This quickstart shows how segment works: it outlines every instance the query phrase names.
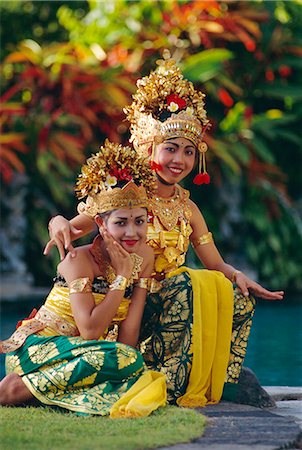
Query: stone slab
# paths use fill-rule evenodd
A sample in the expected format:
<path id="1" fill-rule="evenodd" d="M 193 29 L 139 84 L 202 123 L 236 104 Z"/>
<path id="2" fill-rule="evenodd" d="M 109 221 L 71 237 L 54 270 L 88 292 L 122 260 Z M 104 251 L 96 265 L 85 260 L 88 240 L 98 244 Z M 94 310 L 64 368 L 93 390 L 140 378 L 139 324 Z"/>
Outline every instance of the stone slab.
<path id="1" fill-rule="evenodd" d="M 262 409 L 246 405 L 237 404 L 226 402 L 222 402 L 216 405 L 210 405 L 205 408 L 198 410 L 208 418 L 206 429 L 204 435 L 188 444 L 180 444 L 170 447 L 166 447 L 162 450 L 252 450 L 275 450 L 281 448 L 295 448 L 294 442 L 297 441 L 300 431 L 299 427 L 292 418 L 277 415 L 266 409 Z"/>
<path id="2" fill-rule="evenodd" d="M 263 387 L 273 399 L 277 401 L 288 400 L 302 400 L 302 387 L 298 386 L 293 387 L 291 386 L 263 386 Z"/>

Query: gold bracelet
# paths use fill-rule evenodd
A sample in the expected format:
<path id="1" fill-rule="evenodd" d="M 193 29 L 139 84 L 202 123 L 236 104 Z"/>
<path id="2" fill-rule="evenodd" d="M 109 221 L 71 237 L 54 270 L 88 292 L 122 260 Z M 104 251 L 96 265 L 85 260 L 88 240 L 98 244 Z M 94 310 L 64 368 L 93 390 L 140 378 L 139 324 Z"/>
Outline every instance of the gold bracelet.
<path id="1" fill-rule="evenodd" d="M 117 275 L 114 281 L 109 285 L 109 289 L 110 291 L 117 290 L 125 290 L 127 286 L 128 280 L 127 278 L 121 275 Z"/>
<path id="2" fill-rule="evenodd" d="M 69 287 L 69 292 L 70 294 L 79 293 L 91 293 L 92 291 L 92 283 L 89 277 L 82 277 L 84 278 L 79 278 L 74 280 L 70 282 Z"/>
<path id="3" fill-rule="evenodd" d="M 242 273 L 242 272 L 238 270 L 234 270 L 231 275 L 231 278 L 230 279 L 232 283 L 236 283 L 236 277 L 237 279 L 236 275 L 240 273 Z"/>
<path id="4" fill-rule="evenodd" d="M 194 249 L 198 246 L 207 244 L 211 242 L 213 242 L 213 237 L 211 232 L 207 232 L 209 233 L 204 234 L 198 238 L 193 240 L 191 243 Z"/>
<path id="5" fill-rule="evenodd" d="M 151 278 L 147 278 L 141 277 L 143 278 L 139 278 L 135 284 L 136 287 L 138 287 L 149 290 L 151 282 Z"/>

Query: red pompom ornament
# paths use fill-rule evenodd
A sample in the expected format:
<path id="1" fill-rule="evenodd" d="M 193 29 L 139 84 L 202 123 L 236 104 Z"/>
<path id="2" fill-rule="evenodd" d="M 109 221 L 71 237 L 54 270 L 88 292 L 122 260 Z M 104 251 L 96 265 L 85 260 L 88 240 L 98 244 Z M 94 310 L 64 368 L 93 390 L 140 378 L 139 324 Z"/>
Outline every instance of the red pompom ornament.
<path id="1" fill-rule="evenodd" d="M 193 182 L 196 185 L 209 184 L 210 182 L 210 177 L 208 173 L 206 172 L 204 173 L 200 173 L 198 174 L 194 177 Z"/>
<path id="2" fill-rule="evenodd" d="M 205 154 L 207 150 L 207 145 L 204 141 L 199 144 L 199 148 L 198 148 L 200 152 L 199 157 L 199 173 L 194 177 L 193 182 L 196 185 L 209 184 L 210 182 L 210 176 L 207 172 L 206 167 L 206 163 Z"/>

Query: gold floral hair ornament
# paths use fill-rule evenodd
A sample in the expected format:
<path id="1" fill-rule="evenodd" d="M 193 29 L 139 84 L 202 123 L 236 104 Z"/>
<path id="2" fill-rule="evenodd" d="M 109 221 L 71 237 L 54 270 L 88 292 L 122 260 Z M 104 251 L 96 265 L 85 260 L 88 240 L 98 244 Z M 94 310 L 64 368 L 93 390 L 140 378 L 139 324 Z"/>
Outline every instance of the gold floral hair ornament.
<path id="1" fill-rule="evenodd" d="M 160 143 L 167 139 L 178 137 L 184 137 L 192 141 L 199 151 L 199 167 L 200 173 L 192 180 L 196 184 L 208 183 L 210 178 L 206 170 L 205 154 L 207 147 L 202 138 L 205 131 L 209 126 L 204 103 L 205 94 L 196 90 L 191 82 L 185 79 L 174 59 L 170 58 L 170 53 L 166 49 L 162 60 L 157 61 L 158 68 L 147 76 L 137 81 L 137 91 L 133 96 L 133 103 L 124 109 L 130 124 L 131 139 L 137 151 L 146 156 L 150 155 L 150 148 Z M 158 168 L 156 163 L 153 168 Z"/>
<path id="2" fill-rule="evenodd" d="M 129 147 L 125 147 L 120 144 L 112 143 L 107 139 L 104 144 L 96 154 L 89 158 L 83 166 L 77 181 L 75 190 L 77 195 L 80 199 L 87 197 L 85 202 L 81 202 L 78 206 L 78 212 L 94 217 L 99 214 L 122 208 L 135 208 L 147 206 L 147 195 L 146 190 L 152 190 L 155 185 L 155 176 L 147 159 L 137 154 L 135 150 Z"/>

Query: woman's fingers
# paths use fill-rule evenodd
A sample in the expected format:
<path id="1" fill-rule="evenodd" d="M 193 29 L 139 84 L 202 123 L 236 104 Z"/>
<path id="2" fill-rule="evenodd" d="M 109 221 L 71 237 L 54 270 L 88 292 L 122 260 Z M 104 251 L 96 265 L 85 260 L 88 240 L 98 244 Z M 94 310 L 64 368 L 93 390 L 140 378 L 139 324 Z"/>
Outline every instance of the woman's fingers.
<path id="1" fill-rule="evenodd" d="M 61 262 L 65 257 L 65 249 L 63 243 L 57 239 L 54 239 L 54 238 L 49 241 L 48 242 L 45 247 L 43 253 L 44 255 L 48 255 L 52 247 L 57 246 L 59 253 Z"/>
<path id="2" fill-rule="evenodd" d="M 238 282 L 237 284 L 241 291 L 242 291 L 243 295 L 247 296 L 249 295 L 249 291 L 253 291 L 251 292 L 258 297 L 269 300 L 282 300 L 284 296 L 284 291 L 270 291 L 264 288 L 260 285 L 256 283 L 251 283 L 251 284 L 243 282 Z"/>
<path id="3" fill-rule="evenodd" d="M 282 300 L 284 296 L 284 292 L 282 291 L 274 291 L 276 292 L 269 291 L 263 288 L 259 289 L 255 289 L 253 290 L 255 294 L 256 295 L 264 299 L 271 300 Z"/>
<path id="4" fill-rule="evenodd" d="M 247 287 L 247 284 L 244 282 L 239 282 L 237 281 L 236 283 L 239 288 L 243 294 L 244 296 L 248 296 L 249 295 L 249 291 Z"/>
<path id="5" fill-rule="evenodd" d="M 50 239 L 47 243 L 43 251 L 44 256 L 45 255 L 48 255 L 51 249 L 55 244 L 55 243 L 53 239 Z"/>
<path id="6" fill-rule="evenodd" d="M 250 279 L 243 273 L 238 273 L 236 280 L 237 285 L 245 296 L 249 296 L 249 291 L 252 291 L 254 295 L 264 299 L 273 300 L 282 300 L 284 296 L 284 291 L 277 291 L 273 292 L 266 289 L 259 284 L 255 282 Z"/>

